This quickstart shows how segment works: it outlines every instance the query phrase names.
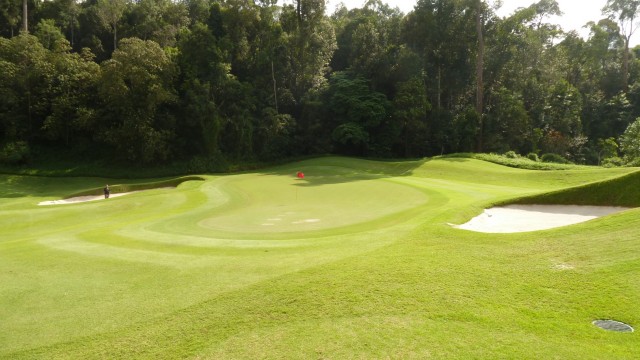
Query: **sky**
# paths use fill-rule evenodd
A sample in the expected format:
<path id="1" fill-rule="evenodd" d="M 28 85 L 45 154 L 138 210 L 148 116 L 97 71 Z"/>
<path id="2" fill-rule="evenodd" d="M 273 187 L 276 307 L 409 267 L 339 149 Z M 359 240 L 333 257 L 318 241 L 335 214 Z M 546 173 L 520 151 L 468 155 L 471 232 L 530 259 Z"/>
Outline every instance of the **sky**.
<path id="1" fill-rule="evenodd" d="M 587 38 L 589 34 L 588 30 L 582 28 L 587 22 L 592 21 L 596 22 L 604 17 L 601 12 L 601 10 L 608 0 L 557 0 L 561 10 L 564 14 L 563 16 L 550 18 L 547 22 L 559 24 L 566 31 L 575 30 L 583 36 L 583 38 Z M 503 0 L 502 6 L 496 13 L 502 17 L 511 15 L 515 10 L 521 7 L 526 7 L 540 0 Z M 407 13 L 411 11 L 417 2 L 416 0 L 381 0 L 394 7 L 398 7 L 402 12 Z M 362 7 L 367 0 L 327 0 L 327 7 L 329 12 L 333 12 L 334 7 L 342 1 L 348 8 L 355 7 Z M 640 29 L 631 39 L 631 47 L 640 43 Z"/>

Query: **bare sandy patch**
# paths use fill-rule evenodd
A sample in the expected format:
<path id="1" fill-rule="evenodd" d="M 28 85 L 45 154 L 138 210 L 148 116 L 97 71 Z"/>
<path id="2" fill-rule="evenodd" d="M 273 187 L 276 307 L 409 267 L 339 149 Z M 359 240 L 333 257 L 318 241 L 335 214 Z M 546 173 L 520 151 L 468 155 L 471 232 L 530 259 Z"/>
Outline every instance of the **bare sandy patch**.
<path id="1" fill-rule="evenodd" d="M 104 195 L 93 195 L 91 196 L 81 196 L 64 199 L 44 201 L 37 204 L 41 206 L 53 205 L 70 204 L 101 200 L 109 200 L 104 198 Z M 141 191 L 136 191 L 117 193 L 111 193 L 110 198 L 120 197 L 131 194 L 149 190 L 139 190 Z M 159 189 L 173 189 L 173 187 L 164 187 L 162 188 L 156 188 Z M 157 190 L 155 189 L 148 189 L 151 190 Z"/>
<path id="2" fill-rule="evenodd" d="M 624 207 L 592 206 L 564 205 L 508 205 L 501 207 L 496 207 L 488 209 L 465 224 L 452 226 L 461 229 L 489 233 L 511 233 L 532 231 L 549 229 L 583 222 L 629 209 Z"/>
<path id="3" fill-rule="evenodd" d="M 45 206 L 46 205 L 52 205 L 69 204 L 86 202 L 100 200 L 106 200 L 103 195 L 98 196 L 82 196 L 69 198 L 65 199 L 46 201 L 41 202 L 37 205 Z M 130 192 L 128 193 L 115 193 L 110 195 L 110 199 L 111 198 L 127 195 L 134 192 Z"/>
<path id="4" fill-rule="evenodd" d="M 320 219 L 307 219 L 303 220 L 292 222 L 292 224 L 305 224 L 316 223 L 320 222 Z"/>
<path id="5" fill-rule="evenodd" d="M 552 268 L 556 270 L 564 271 L 567 270 L 571 270 L 575 269 L 575 266 L 570 264 L 562 263 L 558 264 L 554 264 Z"/>

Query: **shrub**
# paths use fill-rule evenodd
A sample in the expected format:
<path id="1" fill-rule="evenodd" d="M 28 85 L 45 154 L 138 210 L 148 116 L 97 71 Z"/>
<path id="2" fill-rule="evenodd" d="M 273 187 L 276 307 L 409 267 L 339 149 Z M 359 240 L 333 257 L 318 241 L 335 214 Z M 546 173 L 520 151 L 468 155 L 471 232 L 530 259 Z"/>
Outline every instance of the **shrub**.
<path id="1" fill-rule="evenodd" d="M 570 164 L 571 164 L 571 162 L 562 156 L 554 153 L 545 153 L 547 154 L 543 154 L 540 160 L 543 162 L 549 163 Z"/>
<path id="2" fill-rule="evenodd" d="M 601 165 L 604 167 L 610 168 L 615 167 L 620 167 L 625 165 L 625 161 L 621 158 L 616 156 L 612 157 L 610 157 L 603 160 Z"/>
<path id="3" fill-rule="evenodd" d="M 532 152 L 528 154 L 527 155 L 526 157 L 530 160 L 537 162 L 540 161 L 540 160 L 537 154 Z"/>
<path id="4" fill-rule="evenodd" d="M 625 158 L 631 159 L 640 158 L 640 118 L 636 118 L 636 120 L 627 127 L 622 136 L 620 136 L 620 149 L 624 152 Z"/>
<path id="5" fill-rule="evenodd" d="M 22 141 L 17 141 L 8 143 L 0 150 L 0 162 L 7 164 L 22 164 L 27 163 L 30 157 L 30 150 L 29 146 L 26 142 Z"/>
<path id="6" fill-rule="evenodd" d="M 514 151 L 508 151 L 503 155 L 506 157 L 511 159 L 515 159 L 519 157 L 519 155 Z"/>

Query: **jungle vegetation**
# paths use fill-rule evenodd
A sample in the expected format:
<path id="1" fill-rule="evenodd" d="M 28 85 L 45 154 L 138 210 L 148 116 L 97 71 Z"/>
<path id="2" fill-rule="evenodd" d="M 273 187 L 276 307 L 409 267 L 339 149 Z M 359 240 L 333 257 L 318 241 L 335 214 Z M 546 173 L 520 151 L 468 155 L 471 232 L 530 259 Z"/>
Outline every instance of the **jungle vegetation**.
<path id="1" fill-rule="evenodd" d="M 46 153 L 89 159 L 109 159 L 140 165 L 189 161 L 202 171 L 219 161 L 261 161 L 325 153 L 382 158 L 414 158 L 461 152 L 504 153 L 584 164 L 635 165 L 640 153 L 638 141 L 640 106 L 640 49 L 628 46 L 639 11 L 637 1 L 609 0 L 600 18 L 588 23 L 588 39 L 549 23 L 549 17 L 561 12 L 555 0 L 542 0 L 507 17 L 497 17 L 494 2 L 475 0 L 419 0 L 408 15 L 377 0 L 370 0 L 361 8 L 348 9 L 341 5 L 330 15 L 323 0 L 174 0 L 0 0 L 0 162 L 19 165 Z"/>

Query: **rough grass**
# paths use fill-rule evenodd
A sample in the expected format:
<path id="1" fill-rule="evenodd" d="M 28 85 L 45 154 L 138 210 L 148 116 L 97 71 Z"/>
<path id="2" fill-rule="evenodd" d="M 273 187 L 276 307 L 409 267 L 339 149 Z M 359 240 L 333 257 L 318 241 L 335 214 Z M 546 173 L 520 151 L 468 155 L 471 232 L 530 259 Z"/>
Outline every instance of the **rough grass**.
<path id="1" fill-rule="evenodd" d="M 511 167 L 524 169 L 537 170 L 563 170 L 584 168 L 588 168 L 588 166 L 572 164 L 566 164 L 537 161 L 533 161 L 526 157 L 518 156 L 514 158 L 492 153 L 460 153 L 458 154 L 445 155 L 444 158 L 472 158 Z"/>
<path id="2" fill-rule="evenodd" d="M 545 231 L 504 235 L 474 233 L 449 227 L 447 222 L 462 223 L 490 204 L 544 194 L 573 194 L 560 201 L 607 198 L 616 191 L 632 188 L 638 176 L 633 169 L 586 168 L 544 171 L 515 169 L 468 158 L 429 159 L 407 162 L 380 162 L 331 157 L 301 161 L 252 173 L 170 180 L 180 184 L 174 189 L 157 189 L 92 203 L 39 207 L 37 203 L 115 184 L 137 187 L 163 184 L 167 179 L 132 181 L 118 179 L 0 176 L 0 358 L 99 359 L 377 358 L 524 358 L 637 359 L 638 333 L 610 333 L 593 326 L 590 321 L 610 318 L 640 327 L 640 219 L 637 209 L 576 225 Z M 297 170 L 305 172 L 305 180 L 294 178 Z"/>

